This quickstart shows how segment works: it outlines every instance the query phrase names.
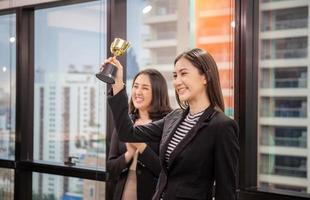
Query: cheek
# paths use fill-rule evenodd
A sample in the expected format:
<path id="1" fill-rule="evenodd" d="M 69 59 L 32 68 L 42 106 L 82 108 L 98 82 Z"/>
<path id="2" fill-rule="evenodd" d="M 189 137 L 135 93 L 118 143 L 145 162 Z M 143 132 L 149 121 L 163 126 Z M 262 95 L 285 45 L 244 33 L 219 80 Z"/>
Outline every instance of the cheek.
<path id="1" fill-rule="evenodd" d="M 147 97 L 149 101 L 150 103 L 152 99 L 152 93 L 148 91 L 147 93 Z"/>

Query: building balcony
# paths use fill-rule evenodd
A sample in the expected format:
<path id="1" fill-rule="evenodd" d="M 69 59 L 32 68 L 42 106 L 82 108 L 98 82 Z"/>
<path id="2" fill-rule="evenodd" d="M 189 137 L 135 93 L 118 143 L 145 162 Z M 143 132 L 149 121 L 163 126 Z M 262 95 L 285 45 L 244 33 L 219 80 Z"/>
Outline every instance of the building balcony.
<path id="1" fill-rule="evenodd" d="M 270 10 L 274 10 L 290 8 L 301 7 L 309 5 L 309 1 L 307 0 L 300 1 L 294 0 L 271 0 L 267 1 L 263 1 L 261 4 L 260 9 L 261 11 Z"/>
<path id="2" fill-rule="evenodd" d="M 270 136 L 272 137 L 267 138 L 269 137 L 263 138 L 265 139 L 261 142 L 265 145 L 273 147 L 291 147 L 302 148 L 306 148 L 307 146 L 307 144 L 306 137 L 291 138 L 285 137 L 274 137 Z M 262 134 L 264 134 L 263 132 Z"/>
<path id="3" fill-rule="evenodd" d="M 302 58 L 307 58 L 308 54 L 307 48 L 298 48 L 294 49 L 276 49 L 270 52 L 271 51 L 265 51 L 264 52 L 262 48 L 261 55 L 261 59 L 265 60 L 266 59 L 285 59 Z"/>
<path id="4" fill-rule="evenodd" d="M 169 14 L 155 15 L 146 16 L 144 17 L 142 23 L 143 21 L 143 24 L 149 25 L 163 23 L 172 22 L 176 22 L 178 18 L 177 17 L 177 13 L 173 13 Z"/>
<path id="5" fill-rule="evenodd" d="M 291 156 L 295 157 L 295 156 L 299 157 L 301 156 L 306 157 L 308 156 L 308 152 L 307 148 L 294 147 L 280 146 L 275 146 L 259 145 L 259 153 L 261 154 L 265 154 L 271 156 L 277 155 L 278 156 Z"/>
<path id="6" fill-rule="evenodd" d="M 259 96 L 262 97 L 288 97 L 288 95 L 289 93 L 289 96 L 300 97 L 306 97 L 308 92 L 308 89 L 304 88 L 261 88 L 259 91 Z"/>
<path id="7" fill-rule="evenodd" d="M 306 18 L 304 19 L 296 19 L 273 21 L 270 23 L 263 23 L 262 31 L 265 32 L 265 31 L 272 32 L 281 30 L 294 29 L 307 29 L 308 25 L 308 19 Z M 291 33 L 292 35 L 292 32 Z"/>
<path id="8" fill-rule="evenodd" d="M 266 182 L 270 183 L 283 185 L 285 183 L 286 185 L 290 185 L 300 187 L 307 187 L 308 185 L 308 180 L 304 178 L 295 177 L 283 176 L 270 174 L 266 174 L 260 173 L 258 177 L 259 181 Z"/>
<path id="9" fill-rule="evenodd" d="M 261 83 L 261 87 L 264 88 L 306 88 L 307 86 L 307 79 L 305 78 L 282 78 L 280 79 L 275 79 L 271 81 L 268 81 L 271 79 L 262 80 Z"/>
<path id="10" fill-rule="evenodd" d="M 301 37 L 307 37 L 309 33 L 307 28 L 298 28 L 294 29 L 278 30 L 274 30 L 264 31 L 260 32 L 260 39 L 277 39 L 284 38 Z"/>
<path id="11" fill-rule="evenodd" d="M 285 126 L 289 124 L 294 124 L 294 126 L 308 126 L 308 121 L 310 121 L 306 118 L 296 118 L 288 117 L 284 118 L 278 117 L 259 117 L 258 124 L 259 122 L 259 125 L 279 126 Z"/>
<path id="12" fill-rule="evenodd" d="M 300 108 L 296 107 L 298 108 L 275 108 L 274 112 L 274 116 L 277 117 L 290 117 L 305 118 L 307 116 L 307 112 L 304 108 Z"/>
<path id="13" fill-rule="evenodd" d="M 307 176 L 307 170 L 305 167 L 299 168 L 294 167 L 280 166 L 275 166 L 271 169 L 268 167 L 271 167 L 267 165 L 263 165 L 262 167 L 261 165 L 261 172 L 259 173 L 265 174 L 276 175 L 280 176 L 295 177 L 306 178 Z"/>
<path id="14" fill-rule="evenodd" d="M 281 58 L 272 58 L 274 59 L 263 60 L 259 60 L 259 67 L 262 68 L 282 68 L 289 67 L 304 66 L 308 66 L 309 64 L 308 59 L 306 58 L 291 58 L 285 59 Z"/>
<path id="15" fill-rule="evenodd" d="M 177 45 L 177 40 L 175 39 L 160 39 L 162 40 L 158 39 L 159 40 L 155 39 L 153 39 L 155 40 L 143 41 L 142 43 L 142 47 L 145 48 L 151 48 L 149 49 L 156 48 L 161 48 L 172 47 L 176 47 Z"/>

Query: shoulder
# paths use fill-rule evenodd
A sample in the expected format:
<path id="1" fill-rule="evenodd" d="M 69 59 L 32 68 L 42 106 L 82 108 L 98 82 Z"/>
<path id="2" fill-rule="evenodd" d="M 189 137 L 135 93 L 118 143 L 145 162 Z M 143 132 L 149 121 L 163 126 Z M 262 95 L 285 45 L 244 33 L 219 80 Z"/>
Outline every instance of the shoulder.
<path id="1" fill-rule="evenodd" d="M 176 109 L 172 111 L 166 115 L 166 118 L 177 117 L 183 116 L 181 115 L 186 111 L 180 108 L 177 109 Z"/>
<path id="2" fill-rule="evenodd" d="M 216 113 L 213 118 L 212 121 L 213 124 L 216 125 L 224 125 L 235 124 L 237 125 L 236 121 L 226 115 L 225 114 L 225 113 L 217 111 L 216 112 Z"/>
<path id="3" fill-rule="evenodd" d="M 216 129 L 219 135 L 228 134 L 230 133 L 238 137 L 239 132 L 239 128 L 237 122 L 231 118 L 225 115 L 225 113 L 221 112 L 217 112 L 214 117 L 211 121 L 211 123 Z"/>

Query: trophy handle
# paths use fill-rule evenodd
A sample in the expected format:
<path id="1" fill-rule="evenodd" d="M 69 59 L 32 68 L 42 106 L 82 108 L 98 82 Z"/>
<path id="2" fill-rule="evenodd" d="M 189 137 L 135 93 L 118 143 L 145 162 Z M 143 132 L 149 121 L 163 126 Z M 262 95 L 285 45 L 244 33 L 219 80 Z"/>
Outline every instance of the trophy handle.
<path id="1" fill-rule="evenodd" d="M 103 67 L 103 70 L 100 72 L 96 74 L 96 77 L 102 81 L 109 84 L 114 84 L 115 82 L 115 78 L 117 71 L 117 67 L 110 63 L 106 63 Z"/>

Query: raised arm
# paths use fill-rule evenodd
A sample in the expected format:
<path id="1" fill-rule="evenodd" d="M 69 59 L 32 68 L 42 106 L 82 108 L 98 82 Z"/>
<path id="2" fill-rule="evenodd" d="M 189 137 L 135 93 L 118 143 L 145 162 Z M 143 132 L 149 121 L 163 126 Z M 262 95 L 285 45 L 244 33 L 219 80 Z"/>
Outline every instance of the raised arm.
<path id="1" fill-rule="evenodd" d="M 119 133 L 119 137 L 120 141 L 127 142 L 159 142 L 161 139 L 162 131 L 165 119 L 163 119 L 143 125 L 133 126 L 133 123 L 130 118 L 128 114 L 128 99 L 125 88 L 124 88 L 115 95 L 108 98 L 108 102 L 110 106 L 111 110 L 113 114 L 113 117 L 117 132 Z"/>

